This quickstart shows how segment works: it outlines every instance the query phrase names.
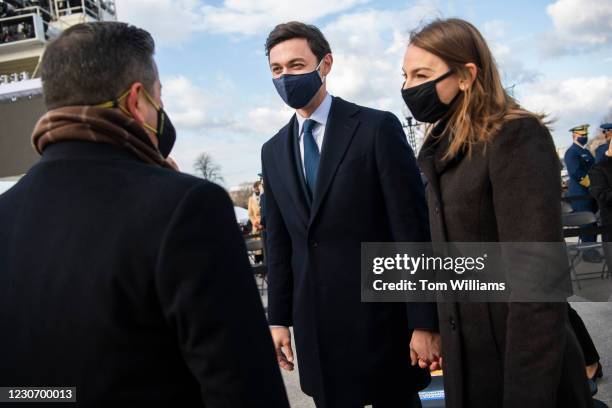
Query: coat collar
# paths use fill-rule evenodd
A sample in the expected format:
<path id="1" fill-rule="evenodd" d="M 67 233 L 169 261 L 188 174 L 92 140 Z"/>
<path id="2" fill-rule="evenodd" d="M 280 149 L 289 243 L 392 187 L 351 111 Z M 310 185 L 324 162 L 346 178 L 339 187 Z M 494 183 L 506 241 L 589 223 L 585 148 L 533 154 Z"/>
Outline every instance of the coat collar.
<path id="1" fill-rule="evenodd" d="M 438 175 L 442 174 L 449 167 L 461 161 L 465 156 L 465 152 L 461 151 L 453 158 L 446 158 L 445 156 L 451 144 L 451 137 L 447 134 L 443 134 L 444 127 L 446 126 L 446 123 L 440 123 L 435 126 L 427 137 L 421 149 L 418 160 L 423 163 L 426 167 L 429 167 L 426 176 L 430 176 L 434 173 Z"/>
<path id="2" fill-rule="evenodd" d="M 119 159 L 133 161 L 147 164 L 134 155 L 131 151 L 111 144 L 77 140 L 67 140 L 48 145 L 43 151 L 40 160 L 42 162 L 67 159 Z"/>
<path id="3" fill-rule="evenodd" d="M 420 151 L 418 158 L 419 165 L 426 177 L 427 181 L 435 194 L 438 202 L 441 202 L 441 194 L 439 181 L 441 176 L 448 168 L 462 160 L 465 156 L 465 152 L 460 152 L 453 158 L 444 158 L 450 146 L 451 140 L 450 135 L 442 133 L 447 123 L 441 122 L 435 126 L 427 137 Z"/>

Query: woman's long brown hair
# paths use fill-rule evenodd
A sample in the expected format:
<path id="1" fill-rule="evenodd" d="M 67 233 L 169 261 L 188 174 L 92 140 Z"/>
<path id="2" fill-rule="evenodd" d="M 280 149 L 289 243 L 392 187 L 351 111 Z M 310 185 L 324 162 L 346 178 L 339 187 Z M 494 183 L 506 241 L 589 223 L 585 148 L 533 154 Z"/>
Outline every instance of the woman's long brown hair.
<path id="1" fill-rule="evenodd" d="M 522 108 L 503 88 L 498 70 L 493 56 L 485 40 L 476 27 L 465 20 L 453 19 L 436 20 L 410 35 L 410 44 L 425 50 L 439 57 L 462 79 L 468 80 L 472 77 L 464 64 L 473 63 L 477 66 L 477 74 L 474 83 L 460 94 L 454 103 L 455 107 L 450 111 L 444 133 L 450 132 L 451 141 L 445 158 L 454 158 L 461 150 L 471 155 L 474 145 L 487 143 L 501 128 L 504 123 L 515 118 L 528 116 L 537 118 L 542 122 L 545 116 L 530 112 Z"/>

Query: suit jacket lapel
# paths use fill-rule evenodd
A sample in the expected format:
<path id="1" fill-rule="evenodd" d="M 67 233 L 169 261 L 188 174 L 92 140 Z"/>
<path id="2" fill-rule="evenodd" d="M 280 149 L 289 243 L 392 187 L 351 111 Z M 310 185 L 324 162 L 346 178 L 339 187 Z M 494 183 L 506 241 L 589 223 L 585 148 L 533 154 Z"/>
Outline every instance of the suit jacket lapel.
<path id="1" fill-rule="evenodd" d="M 281 143 L 276 144 L 276 157 L 279 161 L 280 176 L 287 188 L 297 211 L 305 226 L 307 225 L 309 217 L 308 205 L 309 200 L 305 194 L 305 189 L 300 185 L 305 184 L 303 173 L 301 167 L 301 161 L 297 144 L 297 140 L 294 136 L 294 129 L 297 123 L 295 117 L 293 117 L 288 127 L 284 129 L 285 134 L 280 139 Z"/>
<path id="2" fill-rule="evenodd" d="M 314 220 L 335 175 L 337 169 L 350 143 L 359 123 L 358 119 L 353 117 L 360 108 L 356 105 L 348 103 L 339 98 L 334 97 L 332 103 L 325 131 L 320 161 L 317 176 L 316 188 L 313 199 L 310 216 L 310 224 Z"/>

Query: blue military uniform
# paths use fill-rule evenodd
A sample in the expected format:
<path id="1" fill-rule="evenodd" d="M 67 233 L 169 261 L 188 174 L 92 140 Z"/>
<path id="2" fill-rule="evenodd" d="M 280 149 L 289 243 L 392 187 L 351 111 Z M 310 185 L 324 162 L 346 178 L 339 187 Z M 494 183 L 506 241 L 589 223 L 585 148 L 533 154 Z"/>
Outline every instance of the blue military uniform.
<path id="1" fill-rule="evenodd" d="M 609 136 L 612 132 L 612 123 L 604 123 L 600 125 L 601 129 L 608 142 L 600 146 L 596 150 L 595 159 L 596 163 L 601 162 L 605 157 L 605 153 L 609 148 L 610 141 L 610 136 Z"/>
<path id="2" fill-rule="evenodd" d="M 605 153 L 609 148 L 609 142 L 606 143 L 601 145 L 596 148 L 595 155 L 595 161 L 596 163 L 600 163 L 605 157 Z"/>
<path id="3" fill-rule="evenodd" d="M 595 163 L 595 158 L 586 147 L 586 140 L 582 146 L 575 142 L 566 151 L 564 158 L 569 177 L 569 183 L 568 196 L 590 196 L 589 190 L 590 182 L 588 172 Z M 572 208 L 574 212 L 583 211 L 597 212 L 596 201 L 592 199 L 579 200 L 571 202 Z M 588 133 L 588 129 L 589 125 L 582 125 L 569 129 L 571 133 L 586 137 Z M 585 236 L 580 237 L 583 242 L 592 242 L 596 241 L 597 236 Z"/>
<path id="4" fill-rule="evenodd" d="M 589 195 L 588 185 L 582 185 L 586 184 L 585 177 L 588 181 L 588 172 L 595 163 L 595 159 L 588 149 L 577 144 L 573 143 L 567 150 L 565 154 L 565 162 L 570 179 L 569 180 L 569 195 L 572 196 Z M 586 210 L 573 207 L 574 211 L 581 211 Z M 588 201 L 579 201 L 574 204 L 585 203 Z"/>

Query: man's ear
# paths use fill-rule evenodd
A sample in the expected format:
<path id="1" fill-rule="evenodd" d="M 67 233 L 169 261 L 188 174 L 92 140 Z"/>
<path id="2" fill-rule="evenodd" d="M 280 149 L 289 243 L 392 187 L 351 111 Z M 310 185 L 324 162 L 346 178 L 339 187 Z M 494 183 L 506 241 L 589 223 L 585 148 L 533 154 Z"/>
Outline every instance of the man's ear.
<path id="1" fill-rule="evenodd" d="M 142 92 L 144 87 L 142 83 L 136 82 L 130 88 L 130 90 L 126 98 L 126 108 L 133 118 L 140 124 L 145 123 L 146 119 L 146 112 L 144 109 L 145 104 L 144 97 Z"/>
<path id="2" fill-rule="evenodd" d="M 321 65 L 321 73 L 323 76 L 327 76 L 330 72 L 333 64 L 333 57 L 331 53 L 329 53 L 325 55 L 323 59 L 323 63 Z"/>

